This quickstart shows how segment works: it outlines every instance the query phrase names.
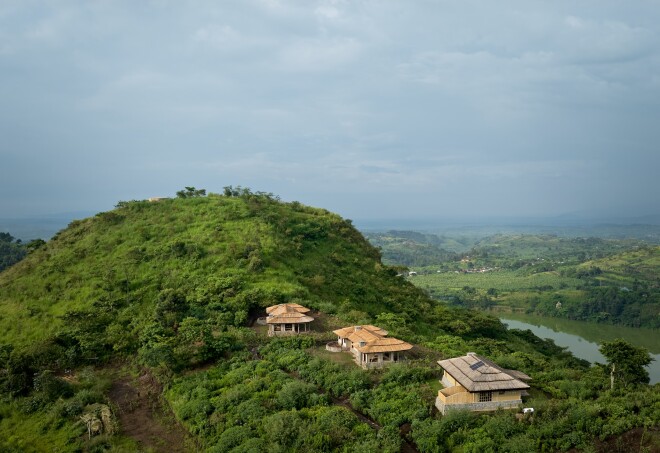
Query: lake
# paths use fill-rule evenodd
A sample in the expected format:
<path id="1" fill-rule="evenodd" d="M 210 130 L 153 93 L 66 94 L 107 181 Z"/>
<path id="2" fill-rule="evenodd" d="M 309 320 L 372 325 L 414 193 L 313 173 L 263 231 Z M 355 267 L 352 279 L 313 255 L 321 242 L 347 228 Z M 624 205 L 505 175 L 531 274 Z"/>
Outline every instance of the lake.
<path id="1" fill-rule="evenodd" d="M 497 313 L 502 322 L 513 328 L 524 330 L 528 329 L 541 338 L 550 338 L 559 346 L 565 347 L 577 357 L 592 362 L 606 363 L 606 360 L 598 350 L 600 342 L 622 338 L 634 345 L 646 348 L 655 360 L 647 368 L 649 372 L 651 384 L 660 382 L 660 332 L 653 329 L 606 325 L 586 322 L 513 313 Z"/>

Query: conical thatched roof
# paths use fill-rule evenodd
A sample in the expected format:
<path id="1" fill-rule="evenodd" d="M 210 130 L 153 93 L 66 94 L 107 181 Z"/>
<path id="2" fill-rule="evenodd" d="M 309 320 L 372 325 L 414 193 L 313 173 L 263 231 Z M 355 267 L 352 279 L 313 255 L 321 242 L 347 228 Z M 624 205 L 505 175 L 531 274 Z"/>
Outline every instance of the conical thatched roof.
<path id="1" fill-rule="evenodd" d="M 362 353 L 394 352 L 410 350 L 414 346 L 402 340 L 394 338 L 380 338 L 373 341 L 369 342 L 364 346 L 355 346 L 358 351 Z"/>
<path id="2" fill-rule="evenodd" d="M 503 369 L 490 360 L 480 357 L 473 353 L 469 353 L 465 356 L 443 360 L 438 362 L 441 367 L 465 388 L 471 392 L 502 390 L 528 389 L 529 385 L 525 384 L 521 379 L 528 380 L 532 378 L 519 371 Z"/>
<path id="3" fill-rule="evenodd" d="M 280 305 L 271 306 L 266 308 L 268 315 L 266 322 L 269 324 L 296 323 L 305 323 L 312 322 L 314 318 L 305 314 L 311 310 L 299 304 L 278 304 Z"/>
<path id="4" fill-rule="evenodd" d="M 310 309 L 296 303 L 288 303 L 284 304 L 280 304 L 267 307 L 266 310 L 267 314 L 271 314 L 275 315 L 277 314 L 295 311 L 301 313 L 306 313 L 310 311 Z"/>
<path id="5" fill-rule="evenodd" d="M 348 338 L 351 342 L 356 343 L 363 341 L 372 341 L 378 338 L 382 338 L 389 333 L 385 330 L 372 325 L 362 325 L 358 326 L 352 326 L 332 331 L 341 338 Z"/>

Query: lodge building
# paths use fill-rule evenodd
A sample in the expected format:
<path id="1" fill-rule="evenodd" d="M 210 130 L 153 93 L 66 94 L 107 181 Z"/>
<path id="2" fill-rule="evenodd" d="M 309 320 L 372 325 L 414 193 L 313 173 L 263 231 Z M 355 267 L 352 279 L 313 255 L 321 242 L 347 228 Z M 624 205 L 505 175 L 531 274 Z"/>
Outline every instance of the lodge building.
<path id="1" fill-rule="evenodd" d="M 439 390 L 435 405 L 442 414 L 452 409 L 465 409 L 473 411 L 491 411 L 499 408 L 510 409 L 517 409 L 530 386 L 524 382 L 532 379 L 529 376 L 519 371 L 501 368 L 493 362 L 470 351 L 466 356 L 437 361 L 444 371 L 441 381 L 445 388 Z"/>

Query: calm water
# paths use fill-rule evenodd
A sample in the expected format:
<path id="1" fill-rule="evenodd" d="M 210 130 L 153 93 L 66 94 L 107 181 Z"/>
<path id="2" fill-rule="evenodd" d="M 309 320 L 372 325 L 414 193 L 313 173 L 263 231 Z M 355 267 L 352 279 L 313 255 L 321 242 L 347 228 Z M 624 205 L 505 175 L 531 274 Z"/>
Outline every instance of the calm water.
<path id="1" fill-rule="evenodd" d="M 511 328 L 530 330 L 540 338 L 551 338 L 558 346 L 567 347 L 576 357 L 593 362 L 606 363 L 606 360 L 598 350 L 600 341 L 610 341 L 617 338 L 622 338 L 637 346 L 645 347 L 656 360 L 648 367 L 651 384 L 660 382 L 660 331 L 652 329 L 623 327 L 590 323 L 586 322 L 519 314 L 507 313 L 499 314 L 501 321 L 505 323 Z"/>

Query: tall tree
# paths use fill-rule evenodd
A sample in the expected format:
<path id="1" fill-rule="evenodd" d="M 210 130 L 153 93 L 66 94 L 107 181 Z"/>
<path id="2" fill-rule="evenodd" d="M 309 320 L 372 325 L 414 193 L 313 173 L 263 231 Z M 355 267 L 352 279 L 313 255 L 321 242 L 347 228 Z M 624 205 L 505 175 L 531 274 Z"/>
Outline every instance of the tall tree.
<path id="1" fill-rule="evenodd" d="M 648 372 L 644 367 L 648 365 L 654 360 L 646 349 L 642 347 L 637 347 L 622 339 L 616 339 L 610 342 L 605 342 L 601 343 L 599 350 L 606 358 L 610 367 L 611 385 L 611 389 L 614 389 L 615 380 L 620 381 L 624 388 L 631 384 L 642 383 L 649 383 L 649 376 Z"/>
<path id="2" fill-rule="evenodd" d="M 0 232 L 0 271 L 11 266 L 24 258 L 27 253 L 27 251 L 20 239 L 15 239 L 11 234 L 4 232 Z"/>

